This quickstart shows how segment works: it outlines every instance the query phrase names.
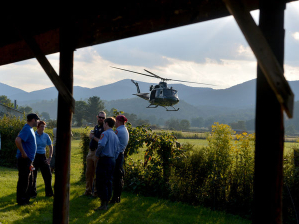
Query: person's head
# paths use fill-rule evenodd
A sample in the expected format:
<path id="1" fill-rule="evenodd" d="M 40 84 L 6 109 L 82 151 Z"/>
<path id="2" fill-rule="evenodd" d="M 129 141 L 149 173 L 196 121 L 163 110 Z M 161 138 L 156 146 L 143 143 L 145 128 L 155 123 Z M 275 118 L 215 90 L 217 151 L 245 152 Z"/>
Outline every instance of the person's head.
<path id="1" fill-rule="evenodd" d="M 46 124 L 47 123 L 43 121 L 39 121 L 37 125 L 37 129 L 39 133 L 43 132 L 45 128 Z"/>
<path id="2" fill-rule="evenodd" d="M 120 126 L 125 124 L 128 120 L 124 115 L 118 115 L 116 118 L 116 123 L 115 124 L 116 128 Z"/>
<path id="3" fill-rule="evenodd" d="M 104 120 L 104 130 L 108 130 L 109 128 L 113 128 L 115 124 L 115 118 L 111 117 L 107 118 Z"/>
<path id="4" fill-rule="evenodd" d="M 29 114 L 27 116 L 27 124 L 31 126 L 32 127 L 36 127 L 38 122 L 40 119 L 37 114 L 33 113 Z"/>
<path id="5" fill-rule="evenodd" d="M 98 125 L 103 125 L 104 120 L 106 119 L 106 113 L 104 111 L 100 111 L 97 116 L 98 121 Z"/>

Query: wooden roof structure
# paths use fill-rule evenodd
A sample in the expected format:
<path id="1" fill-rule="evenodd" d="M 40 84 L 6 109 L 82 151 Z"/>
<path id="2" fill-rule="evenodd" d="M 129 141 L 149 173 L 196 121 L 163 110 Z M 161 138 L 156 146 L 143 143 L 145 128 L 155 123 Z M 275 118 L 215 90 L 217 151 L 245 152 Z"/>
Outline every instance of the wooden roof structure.
<path id="1" fill-rule="evenodd" d="M 284 33 L 283 24 L 285 4 L 292 0 L 170 0 L 136 0 L 117 3 L 103 3 L 101 7 L 93 6 L 94 10 L 88 15 L 74 13 L 66 15 L 60 14 L 53 16 L 53 12 L 40 14 L 17 14 L 0 20 L 2 31 L 0 38 L 0 66 L 33 58 L 37 59 L 59 92 L 58 108 L 57 148 L 61 149 L 57 153 L 57 171 L 55 183 L 55 195 L 54 202 L 53 223 L 68 223 L 70 141 L 71 121 L 74 110 L 74 100 L 72 96 L 73 86 L 73 51 L 76 49 L 130 37 L 159 31 L 233 15 L 258 60 L 256 120 L 256 125 L 255 206 L 255 217 L 260 217 L 254 223 L 281 223 L 281 212 L 282 161 L 283 143 L 283 110 L 292 118 L 294 96 L 283 75 Z M 44 55 L 60 52 L 60 66 L 58 75 Z M 260 23 L 259 28 L 254 22 L 249 12 L 260 8 Z M 269 167 L 266 171 L 271 173 L 268 178 L 263 178 L 265 165 Z M 265 127 L 272 130 L 271 136 L 264 133 Z M 277 140 L 273 141 L 273 133 Z M 259 208 L 263 208 L 262 213 L 259 212 Z M 265 120 L 271 123 L 270 127 Z M 271 161 L 265 164 L 266 159 Z M 259 198 L 263 194 L 263 199 Z M 261 215 L 264 219 L 260 220 Z"/>

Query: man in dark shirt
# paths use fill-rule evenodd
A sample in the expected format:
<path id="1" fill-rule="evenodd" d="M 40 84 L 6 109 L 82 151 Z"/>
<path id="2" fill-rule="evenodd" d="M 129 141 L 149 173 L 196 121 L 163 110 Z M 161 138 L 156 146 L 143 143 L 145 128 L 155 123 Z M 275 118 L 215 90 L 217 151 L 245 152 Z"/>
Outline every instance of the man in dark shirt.
<path id="1" fill-rule="evenodd" d="M 31 189 L 32 191 L 32 163 L 34 159 L 37 150 L 36 139 L 35 134 L 33 128 L 37 126 L 37 122 L 41 119 L 35 114 L 27 114 L 27 124 L 25 124 L 23 128 L 20 132 L 15 140 L 16 145 L 18 149 L 16 157 L 18 161 L 17 160 L 19 175 L 17 186 L 17 203 L 20 205 L 25 205 L 29 204 L 30 194 Z"/>
<path id="2" fill-rule="evenodd" d="M 84 195 L 87 196 L 92 196 L 96 197 L 97 196 L 97 192 L 94 177 L 98 159 L 96 157 L 95 153 L 98 146 L 98 142 L 103 131 L 104 131 L 103 124 L 104 121 L 106 117 L 106 112 L 102 111 L 97 115 L 98 123 L 91 132 L 89 138 L 90 136 L 89 152 L 86 158 L 86 189 Z"/>

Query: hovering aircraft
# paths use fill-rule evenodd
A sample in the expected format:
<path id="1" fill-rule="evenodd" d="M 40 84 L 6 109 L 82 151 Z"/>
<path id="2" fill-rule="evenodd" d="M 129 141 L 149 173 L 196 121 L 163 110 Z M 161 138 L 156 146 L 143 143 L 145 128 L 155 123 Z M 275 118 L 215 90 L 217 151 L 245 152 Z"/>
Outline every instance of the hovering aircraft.
<path id="1" fill-rule="evenodd" d="M 168 111 L 178 111 L 179 109 L 172 106 L 176 104 L 179 102 L 178 93 L 179 92 L 171 87 L 168 87 L 166 81 L 174 81 L 200 84 L 209 85 L 214 86 L 210 84 L 209 84 L 194 82 L 178 80 L 170 79 L 161 77 L 145 69 L 144 69 L 148 74 L 141 73 L 111 66 L 113 68 L 121 70 L 138 74 L 150 77 L 161 79 L 161 81 L 156 85 L 151 85 L 149 91 L 150 89 L 150 93 L 141 93 L 140 90 L 139 86 L 137 82 L 133 80 L 131 80 L 135 85 L 137 88 L 137 94 L 132 94 L 146 100 L 151 104 L 146 108 L 156 108 L 159 106 L 163 107 Z M 174 109 L 169 109 L 168 107 L 172 107 Z"/>

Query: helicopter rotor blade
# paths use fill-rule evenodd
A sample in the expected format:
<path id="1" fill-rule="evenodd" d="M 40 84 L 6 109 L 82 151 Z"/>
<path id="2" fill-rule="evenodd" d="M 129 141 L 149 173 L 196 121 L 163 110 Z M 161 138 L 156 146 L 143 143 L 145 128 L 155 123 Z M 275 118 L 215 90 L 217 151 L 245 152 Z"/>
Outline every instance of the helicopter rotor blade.
<path id="1" fill-rule="evenodd" d="M 137 72 L 129 70 L 124 69 L 111 66 L 110 67 L 121 70 L 134 73 L 150 77 L 157 78 L 158 78 L 164 81 L 175 81 L 189 83 L 200 84 L 212 86 L 218 86 L 216 85 L 203 83 L 195 82 L 188 81 L 178 80 L 173 79 L 163 78 L 145 69 L 144 70 L 152 75 Z"/>
<path id="2" fill-rule="evenodd" d="M 214 86 L 216 85 L 210 84 L 202 83 L 187 81 L 177 80 L 165 78 L 163 78 L 145 69 L 144 68 L 145 71 L 151 74 L 156 76 L 156 77 L 161 79 L 165 81 L 176 81 L 190 83 L 201 84 Z"/>
<path id="3" fill-rule="evenodd" d="M 145 69 L 144 68 L 145 71 L 153 75 L 158 78 L 162 79 L 166 80 L 165 79 L 149 71 Z"/>
<path id="4" fill-rule="evenodd" d="M 134 73 L 146 76 L 150 77 L 157 78 L 156 76 L 146 74 L 133 71 L 124 69 L 111 66 L 110 67 L 121 70 Z"/>
<path id="5" fill-rule="evenodd" d="M 189 83 L 201 84 L 213 86 L 218 86 L 216 85 L 203 83 L 195 82 L 188 81 L 178 80 L 171 79 L 167 79 L 167 80 L 172 81 L 184 82 Z"/>

